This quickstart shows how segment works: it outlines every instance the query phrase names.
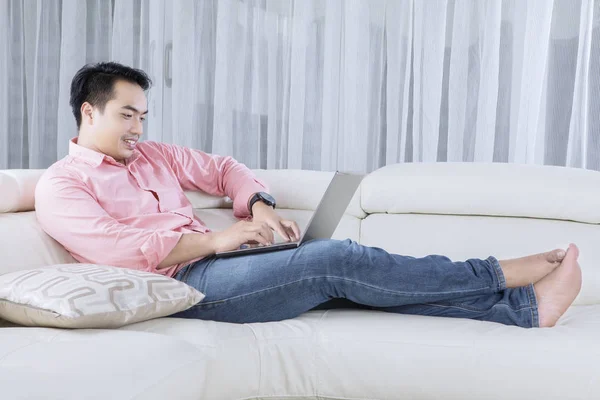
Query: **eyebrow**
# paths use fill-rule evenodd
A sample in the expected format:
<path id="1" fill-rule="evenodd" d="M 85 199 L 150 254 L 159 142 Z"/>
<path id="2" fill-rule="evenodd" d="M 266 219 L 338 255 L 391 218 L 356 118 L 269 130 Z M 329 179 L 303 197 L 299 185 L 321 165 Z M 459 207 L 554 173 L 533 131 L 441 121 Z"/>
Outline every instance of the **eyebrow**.
<path id="1" fill-rule="evenodd" d="M 140 111 L 138 110 L 134 107 L 130 105 L 126 105 L 120 108 L 125 109 L 126 109 L 134 112 L 140 114 Z M 148 113 L 148 110 L 147 110 L 143 112 L 142 111 L 141 115 L 144 115 Z"/>

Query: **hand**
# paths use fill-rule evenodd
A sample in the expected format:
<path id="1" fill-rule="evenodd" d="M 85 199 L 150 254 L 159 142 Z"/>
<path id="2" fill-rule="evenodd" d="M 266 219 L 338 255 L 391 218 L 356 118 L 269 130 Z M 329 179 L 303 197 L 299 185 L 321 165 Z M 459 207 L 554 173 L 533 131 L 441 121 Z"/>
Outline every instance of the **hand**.
<path id="1" fill-rule="evenodd" d="M 260 202 L 258 202 L 253 205 L 252 214 L 253 212 L 253 222 L 266 223 L 268 227 L 278 233 L 286 242 L 300 240 L 300 229 L 295 221 L 287 220 L 283 219 L 276 213 L 272 207 Z"/>
<path id="2" fill-rule="evenodd" d="M 239 221 L 227 229 L 221 232 L 216 232 L 212 233 L 212 247 L 215 252 L 220 252 L 238 249 L 242 245 L 248 243 L 256 243 L 264 245 L 272 244 L 274 240 L 273 232 L 267 223 L 250 221 Z"/>

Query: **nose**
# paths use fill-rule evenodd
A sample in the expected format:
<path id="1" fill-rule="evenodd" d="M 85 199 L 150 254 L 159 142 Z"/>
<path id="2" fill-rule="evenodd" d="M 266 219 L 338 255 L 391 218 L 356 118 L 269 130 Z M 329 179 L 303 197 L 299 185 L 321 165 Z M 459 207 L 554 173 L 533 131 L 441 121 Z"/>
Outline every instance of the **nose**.
<path id="1" fill-rule="evenodd" d="M 143 122 L 138 118 L 134 118 L 130 129 L 130 133 L 137 134 L 135 135 L 141 136 L 143 133 Z"/>

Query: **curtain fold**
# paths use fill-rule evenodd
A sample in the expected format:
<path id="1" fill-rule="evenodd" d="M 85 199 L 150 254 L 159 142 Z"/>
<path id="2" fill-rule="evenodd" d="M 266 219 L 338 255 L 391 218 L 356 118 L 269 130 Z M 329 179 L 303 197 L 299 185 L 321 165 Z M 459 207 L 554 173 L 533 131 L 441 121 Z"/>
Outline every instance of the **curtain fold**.
<path id="1" fill-rule="evenodd" d="M 84 63 L 113 60 L 146 70 L 155 84 L 148 94 L 149 113 L 145 126 L 145 139 L 179 144 L 234 157 L 252 168 L 279 168 L 347 171 L 365 173 L 396 162 L 500 162 L 557 165 L 600 170 L 600 0 L 205 0 L 0 0 L 0 168 L 45 168 L 68 153 L 68 139 L 76 135 L 75 122 L 68 102 L 71 78 Z"/>

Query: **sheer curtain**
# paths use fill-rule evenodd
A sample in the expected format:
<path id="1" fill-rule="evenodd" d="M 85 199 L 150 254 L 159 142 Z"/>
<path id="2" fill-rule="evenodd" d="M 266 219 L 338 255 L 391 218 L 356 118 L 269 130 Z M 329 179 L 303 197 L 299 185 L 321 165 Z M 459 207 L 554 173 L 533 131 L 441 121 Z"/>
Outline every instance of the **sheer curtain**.
<path id="1" fill-rule="evenodd" d="M 67 154 L 68 139 L 76 135 L 76 126 L 68 104 L 70 79 L 83 64 L 111 59 L 146 70 L 155 82 L 148 95 L 149 111 L 145 139 L 176 143 L 214 153 L 231 155 L 252 168 L 283 168 L 369 172 L 383 165 L 401 162 L 461 161 L 548 164 L 600 170 L 600 1 L 588 0 L 207 0 L 199 1 L 105 0 L 0 0 L 0 168 L 44 168 Z"/>

